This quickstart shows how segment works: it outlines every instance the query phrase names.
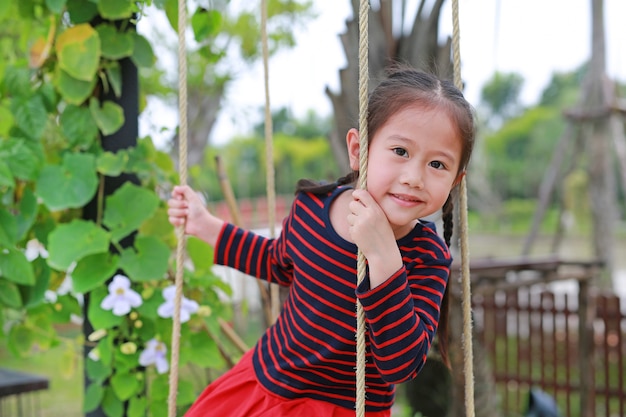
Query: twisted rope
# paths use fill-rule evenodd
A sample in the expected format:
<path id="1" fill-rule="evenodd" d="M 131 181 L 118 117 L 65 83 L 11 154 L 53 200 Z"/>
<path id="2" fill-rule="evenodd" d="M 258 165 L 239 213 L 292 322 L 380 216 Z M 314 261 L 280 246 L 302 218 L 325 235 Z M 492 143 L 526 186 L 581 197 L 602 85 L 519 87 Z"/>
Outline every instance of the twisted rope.
<path id="1" fill-rule="evenodd" d="M 180 313 L 182 301 L 183 283 L 183 270 L 185 246 L 185 224 L 176 228 L 177 243 L 176 260 L 175 291 L 170 364 L 168 406 L 168 417 L 176 417 L 176 400 L 178 389 L 178 380 L 180 344 L 180 330 L 181 326 Z M 178 85 L 179 95 L 178 99 L 179 109 L 179 177 L 180 184 L 185 185 L 187 181 L 187 99 L 187 70 L 186 53 L 185 32 L 187 20 L 186 0 L 178 0 Z"/>
<path id="2" fill-rule="evenodd" d="M 369 76 L 368 69 L 369 65 L 368 58 L 368 22 L 369 4 L 368 0 L 361 0 L 359 14 L 359 146 L 359 174 L 358 187 L 366 190 L 367 184 L 368 140 L 368 127 L 367 123 L 368 109 L 368 92 Z M 356 305 L 357 324 L 356 337 L 356 413 L 357 417 L 365 417 L 365 407 L 366 387 L 365 383 L 366 357 L 366 342 L 365 337 L 366 329 L 364 308 L 358 299 Z M 360 248 L 357 255 L 357 286 L 364 280 L 366 269 L 366 260 Z"/>
<path id="3" fill-rule="evenodd" d="M 275 237 L 275 208 L 276 204 L 275 181 L 275 173 L 273 159 L 273 144 L 272 135 L 273 129 L 270 104 L 269 81 L 269 55 L 267 25 L 267 0 L 261 0 L 261 30 L 264 73 L 265 103 L 265 132 L 266 166 L 266 191 L 268 203 L 268 212 L 269 234 L 271 238 Z M 270 303 L 271 307 L 271 318 L 274 322 L 278 316 L 280 311 L 279 288 L 277 284 L 270 284 L 270 289 L 271 299 Z"/>
<path id="4" fill-rule="evenodd" d="M 463 177 L 460 184 L 459 209 L 460 221 L 461 225 L 460 232 L 461 265 L 462 287 L 463 333 L 463 339 L 465 391 L 465 400 L 466 416 L 471 417 L 475 416 L 474 394 L 473 359 L 472 334 L 471 299 L 471 293 L 469 259 L 468 226 L 467 212 L 468 212 L 466 179 Z M 453 12 L 453 52 L 454 84 L 459 90 L 463 90 L 463 85 L 460 68 L 460 35 L 459 12 L 458 0 L 452 0 Z"/>

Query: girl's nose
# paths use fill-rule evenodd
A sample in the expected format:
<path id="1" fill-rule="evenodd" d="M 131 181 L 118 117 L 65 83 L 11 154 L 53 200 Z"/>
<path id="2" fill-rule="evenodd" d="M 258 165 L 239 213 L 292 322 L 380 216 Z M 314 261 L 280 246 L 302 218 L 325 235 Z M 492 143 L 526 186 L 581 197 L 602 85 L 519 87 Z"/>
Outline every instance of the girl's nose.
<path id="1" fill-rule="evenodd" d="M 424 188 L 424 176 L 422 170 L 414 167 L 414 168 L 405 171 L 402 178 L 403 182 L 413 188 L 422 189 Z"/>

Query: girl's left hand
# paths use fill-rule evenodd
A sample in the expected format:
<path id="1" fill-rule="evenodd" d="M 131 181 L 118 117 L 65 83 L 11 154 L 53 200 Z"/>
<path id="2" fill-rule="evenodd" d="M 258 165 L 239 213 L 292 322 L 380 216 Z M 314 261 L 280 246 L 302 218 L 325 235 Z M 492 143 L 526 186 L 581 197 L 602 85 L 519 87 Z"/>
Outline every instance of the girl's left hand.
<path id="1" fill-rule="evenodd" d="M 368 255 L 379 253 L 390 245 L 396 246 L 394 234 L 386 216 L 382 209 L 367 190 L 357 189 L 352 192 L 353 201 L 349 203 L 350 214 L 348 216 L 348 222 L 350 235 L 355 244 L 359 247 L 365 256 L 369 258 Z"/>
<path id="2" fill-rule="evenodd" d="M 403 265 L 402 259 L 393 230 L 384 212 L 368 191 L 358 189 L 353 191 L 353 199 L 349 204 L 349 213 L 347 218 L 350 235 L 353 241 L 360 249 L 368 262 L 370 288 L 375 288 L 397 272 Z"/>

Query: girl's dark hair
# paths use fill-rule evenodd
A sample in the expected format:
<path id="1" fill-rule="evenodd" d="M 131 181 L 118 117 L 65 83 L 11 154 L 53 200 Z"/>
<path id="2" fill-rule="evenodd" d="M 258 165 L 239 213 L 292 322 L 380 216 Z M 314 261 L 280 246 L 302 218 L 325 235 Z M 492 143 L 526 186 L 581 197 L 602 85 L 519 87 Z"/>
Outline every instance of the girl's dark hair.
<path id="1" fill-rule="evenodd" d="M 473 150 L 475 138 L 475 122 L 474 111 L 461 92 L 452 82 L 440 79 L 434 75 L 416 70 L 400 64 L 396 64 L 388 68 L 388 75 L 370 94 L 368 104 L 368 137 L 370 141 L 382 127 L 392 116 L 410 106 L 416 106 L 428 110 L 440 110 L 445 112 L 452 122 L 462 144 L 462 148 L 458 174 L 466 170 Z M 447 284 L 442 301 L 439 323 L 437 331 L 439 352 L 444 363 L 449 366 L 448 350 L 449 286 Z M 298 181 L 296 192 L 304 191 L 319 194 L 326 194 L 339 186 L 354 183 L 358 177 L 358 172 L 354 171 L 333 183 L 320 183 L 306 179 Z M 452 190 L 442 209 L 443 233 L 444 239 L 449 248 L 453 230 L 453 195 L 455 190 Z"/>

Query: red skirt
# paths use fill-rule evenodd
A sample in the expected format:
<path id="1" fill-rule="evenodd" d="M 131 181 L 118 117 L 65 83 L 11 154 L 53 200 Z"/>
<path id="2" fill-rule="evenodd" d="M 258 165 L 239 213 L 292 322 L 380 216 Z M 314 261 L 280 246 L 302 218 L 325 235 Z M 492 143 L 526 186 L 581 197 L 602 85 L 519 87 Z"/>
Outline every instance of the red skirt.
<path id="1" fill-rule="evenodd" d="M 295 399 L 288 399 L 280 397 L 268 391 L 257 382 L 252 361 L 252 350 L 249 350 L 241 359 L 236 366 L 209 385 L 203 392 L 185 415 L 185 417 L 268 417 L 291 417 L 296 416 L 317 417 L 354 417 L 357 412 L 323 401 L 304 397 Z M 365 417 L 388 417 L 392 414 L 390 410 L 375 412 L 367 412 Z"/>

